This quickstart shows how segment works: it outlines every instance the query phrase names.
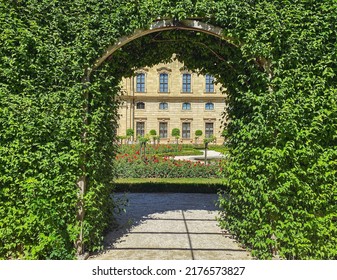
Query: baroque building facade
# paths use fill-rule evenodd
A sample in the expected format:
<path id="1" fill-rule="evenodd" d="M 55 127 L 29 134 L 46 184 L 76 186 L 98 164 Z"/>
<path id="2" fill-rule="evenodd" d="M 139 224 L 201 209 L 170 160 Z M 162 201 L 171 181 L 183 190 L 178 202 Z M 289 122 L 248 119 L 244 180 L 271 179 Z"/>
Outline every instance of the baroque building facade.
<path id="1" fill-rule="evenodd" d="M 150 130 L 155 130 L 160 138 L 160 144 L 175 142 L 175 138 L 171 134 L 173 128 L 178 128 L 180 132 L 179 142 L 186 144 L 195 142 L 195 133 L 198 129 L 202 131 L 202 136 L 197 140 L 202 144 L 202 139 L 206 137 L 215 136 L 217 144 L 224 142 L 221 137 L 222 129 L 222 115 L 225 109 L 224 95 L 222 91 L 222 86 L 215 81 L 214 77 L 208 74 L 204 76 L 188 70 L 184 67 L 183 63 L 173 59 L 170 63 L 161 63 L 150 68 L 146 67 L 135 71 L 135 76 L 128 78 L 123 78 L 121 86 L 121 104 L 119 108 L 119 121 L 118 136 L 124 136 L 127 129 L 133 129 L 136 136 L 149 134 Z"/>

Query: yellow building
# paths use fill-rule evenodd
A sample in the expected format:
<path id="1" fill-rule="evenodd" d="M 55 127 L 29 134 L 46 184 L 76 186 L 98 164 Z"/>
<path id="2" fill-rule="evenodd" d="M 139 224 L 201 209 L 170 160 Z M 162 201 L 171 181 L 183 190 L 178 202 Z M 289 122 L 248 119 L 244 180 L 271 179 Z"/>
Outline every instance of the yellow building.
<path id="1" fill-rule="evenodd" d="M 200 144 L 205 137 L 216 136 L 216 143 L 222 143 L 223 139 L 221 138 L 222 126 L 222 114 L 225 107 L 224 96 L 221 90 L 221 85 L 216 83 L 214 79 L 211 75 L 204 76 L 187 70 L 182 63 L 174 59 L 171 63 L 165 64 L 162 63 L 150 68 L 144 68 L 136 70 L 134 77 L 122 79 L 122 92 L 121 97 L 122 101 L 119 111 L 120 118 L 118 131 L 118 135 L 122 136 L 126 134 L 126 130 L 130 128 L 135 131 L 135 136 L 148 134 L 152 130 L 156 130 L 157 134 L 160 138 L 160 143 L 167 143 L 174 142 L 175 138 L 171 136 L 172 129 L 176 128 L 180 129 L 180 136 L 179 141 L 182 143 L 195 143 L 195 130 L 201 130 L 203 134 L 199 139 Z"/>

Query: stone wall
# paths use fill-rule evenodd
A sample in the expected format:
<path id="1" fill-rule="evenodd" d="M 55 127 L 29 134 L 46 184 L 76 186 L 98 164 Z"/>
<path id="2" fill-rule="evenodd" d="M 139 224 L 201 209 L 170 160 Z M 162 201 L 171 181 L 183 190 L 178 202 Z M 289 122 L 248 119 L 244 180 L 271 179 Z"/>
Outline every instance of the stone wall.
<path id="1" fill-rule="evenodd" d="M 205 76 L 186 70 L 183 64 L 174 59 L 171 63 L 165 64 L 161 63 L 151 68 L 146 67 L 135 71 L 135 75 L 143 73 L 145 80 L 144 92 L 137 92 L 137 76 L 123 79 L 122 84 L 122 93 L 121 98 L 123 102 L 119 110 L 120 118 L 118 133 L 120 136 L 125 135 L 125 130 L 132 127 L 137 134 L 137 122 L 144 122 L 144 133 L 148 134 L 150 130 L 155 129 L 159 135 L 160 128 L 159 125 L 162 121 L 167 123 L 167 137 L 161 137 L 160 143 L 167 143 L 174 142 L 174 137 L 170 136 L 173 128 L 179 128 L 181 133 L 180 141 L 183 143 L 191 143 L 195 141 L 195 130 L 202 130 L 203 134 L 199 140 L 199 144 L 205 136 L 206 122 L 209 129 L 213 123 L 213 133 L 220 145 L 224 141 L 221 136 L 222 128 L 222 114 L 225 109 L 224 95 L 221 88 L 221 84 L 214 84 L 214 92 L 206 92 L 206 81 Z M 182 79 L 183 74 L 191 74 L 191 92 L 183 92 Z M 160 73 L 168 73 L 168 92 L 160 92 Z M 190 135 L 182 135 L 183 123 L 190 123 Z M 183 103 L 190 103 L 190 109 L 183 109 Z M 146 108 L 142 109 L 142 103 L 137 110 L 137 102 L 143 102 Z M 159 108 L 162 102 L 167 103 L 167 108 Z M 206 107 L 206 103 L 211 103 Z"/>

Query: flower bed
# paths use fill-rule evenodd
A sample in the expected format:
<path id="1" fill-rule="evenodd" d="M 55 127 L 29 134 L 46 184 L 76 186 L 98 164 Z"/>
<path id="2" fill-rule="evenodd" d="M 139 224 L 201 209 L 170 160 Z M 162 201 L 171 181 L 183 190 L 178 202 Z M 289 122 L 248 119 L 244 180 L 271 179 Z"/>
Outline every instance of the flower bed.
<path id="1" fill-rule="evenodd" d="M 119 178 L 219 178 L 218 174 L 221 169 L 222 162 L 220 161 L 210 164 L 205 165 L 203 162 L 182 161 L 178 161 L 167 157 L 159 157 L 155 155 L 145 157 L 140 157 L 140 153 L 138 151 L 133 154 L 119 154 L 116 156 L 115 169 Z"/>

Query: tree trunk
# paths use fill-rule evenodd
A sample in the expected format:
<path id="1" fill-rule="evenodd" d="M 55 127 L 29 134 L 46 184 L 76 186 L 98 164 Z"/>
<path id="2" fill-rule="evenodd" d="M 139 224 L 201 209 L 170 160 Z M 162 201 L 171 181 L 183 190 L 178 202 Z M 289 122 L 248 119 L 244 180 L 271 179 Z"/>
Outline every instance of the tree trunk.
<path id="1" fill-rule="evenodd" d="M 208 143 L 205 143 L 205 159 L 204 160 L 206 166 L 207 163 L 207 155 Z"/>

